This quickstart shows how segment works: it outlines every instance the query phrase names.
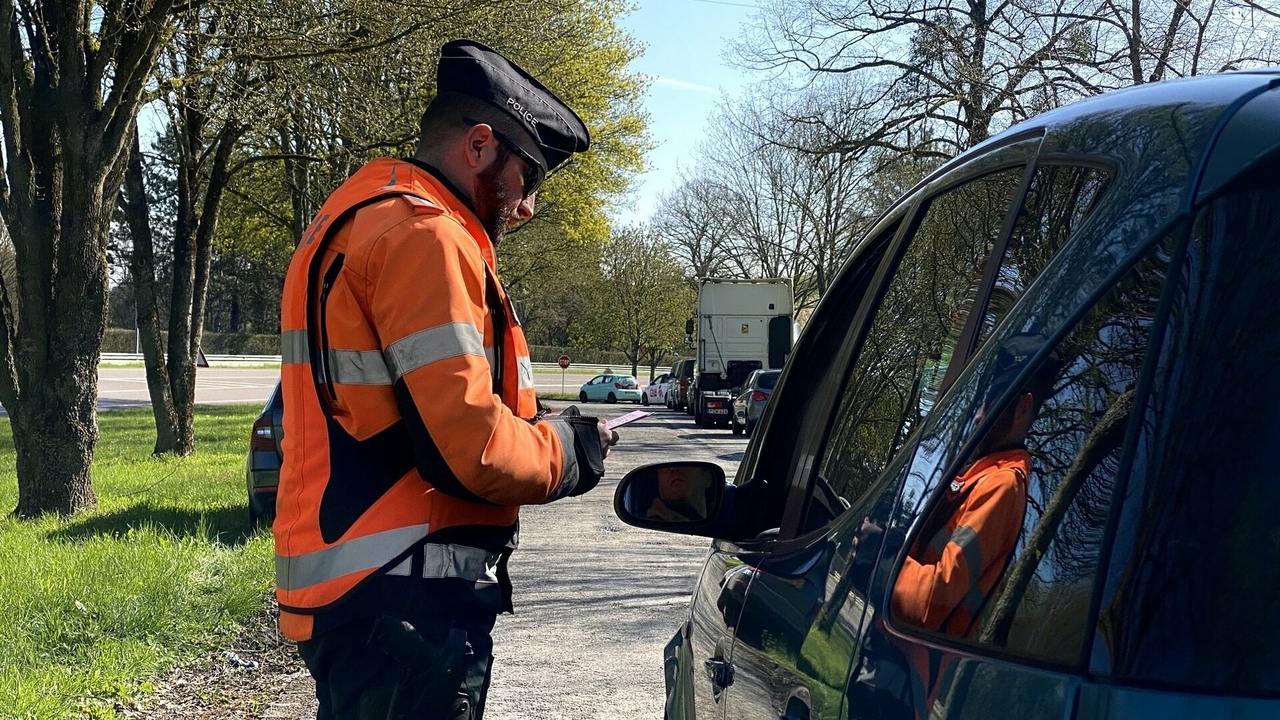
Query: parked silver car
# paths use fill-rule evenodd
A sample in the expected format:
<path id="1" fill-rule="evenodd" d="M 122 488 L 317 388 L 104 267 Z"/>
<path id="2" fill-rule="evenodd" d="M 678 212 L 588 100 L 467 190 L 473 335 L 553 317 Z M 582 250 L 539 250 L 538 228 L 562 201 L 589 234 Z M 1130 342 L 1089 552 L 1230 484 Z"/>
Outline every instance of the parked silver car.
<path id="1" fill-rule="evenodd" d="M 750 436 L 763 414 L 780 374 L 782 370 L 757 370 L 752 372 L 744 384 L 742 391 L 732 402 L 731 429 L 734 434 L 744 434 Z"/>

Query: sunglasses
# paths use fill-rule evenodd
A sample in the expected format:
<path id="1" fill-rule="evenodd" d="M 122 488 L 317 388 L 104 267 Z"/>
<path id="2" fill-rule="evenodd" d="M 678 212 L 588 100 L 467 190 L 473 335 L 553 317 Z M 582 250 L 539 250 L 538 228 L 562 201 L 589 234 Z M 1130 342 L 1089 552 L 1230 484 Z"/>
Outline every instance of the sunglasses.
<path id="1" fill-rule="evenodd" d="M 527 198 L 535 192 L 545 180 L 547 173 L 541 164 L 528 152 L 501 132 L 491 128 L 493 135 L 520 159 L 526 164 L 522 175 L 523 183 L 523 196 Z M 465 117 L 464 121 L 469 125 L 488 124 Z"/>

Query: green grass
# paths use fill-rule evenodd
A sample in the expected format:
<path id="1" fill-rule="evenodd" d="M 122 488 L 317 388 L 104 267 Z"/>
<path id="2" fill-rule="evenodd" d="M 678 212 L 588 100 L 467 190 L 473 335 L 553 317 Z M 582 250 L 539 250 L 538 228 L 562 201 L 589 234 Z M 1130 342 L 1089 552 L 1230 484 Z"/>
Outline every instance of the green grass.
<path id="1" fill-rule="evenodd" d="M 94 461 L 94 484 L 99 501 L 97 509 L 68 518 L 47 517 L 34 522 L 0 518 L 0 718 L 115 717 L 114 704 L 144 695 L 152 689 L 150 681 L 168 669 L 204 657 L 236 633 L 240 621 L 264 610 L 264 595 L 273 587 L 270 534 L 249 532 L 244 483 L 244 458 L 256 406 L 200 407 L 196 417 L 197 453 L 188 459 L 153 458 L 154 428 L 150 410 L 116 411 L 99 415 L 101 438 Z M 15 458 L 9 421 L 0 419 L 0 511 L 8 513 L 16 504 Z"/>

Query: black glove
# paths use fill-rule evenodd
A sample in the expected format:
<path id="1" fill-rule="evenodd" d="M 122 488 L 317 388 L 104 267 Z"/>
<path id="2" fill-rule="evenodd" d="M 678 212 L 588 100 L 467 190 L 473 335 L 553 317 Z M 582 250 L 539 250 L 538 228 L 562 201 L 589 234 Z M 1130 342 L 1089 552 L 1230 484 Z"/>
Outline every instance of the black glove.
<path id="1" fill-rule="evenodd" d="M 575 437 L 574 448 L 578 466 L 578 479 L 573 488 L 569 490 L 568 496 L 582 495 L 596 487 L 604 473 L 603 452 L 601 445 L 597 418 L 580 415 L 576 407 L 570 406 L 561 415 L 562 420 L 573 429 Z"/>

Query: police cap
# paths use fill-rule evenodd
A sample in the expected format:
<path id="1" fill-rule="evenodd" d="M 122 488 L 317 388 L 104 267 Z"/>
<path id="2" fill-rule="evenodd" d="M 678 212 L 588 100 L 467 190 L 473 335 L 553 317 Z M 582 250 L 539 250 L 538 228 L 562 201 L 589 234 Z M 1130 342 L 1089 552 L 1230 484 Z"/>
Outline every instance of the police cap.
<path id="1" fill-rule="evenodd" d="M 513 118 L 533 139 L 547 163 L 546 171 L 554 170 L 574 153 L 587 150 L 590 142 L 588 131 L 581 120 L 564 102 L 528 73 L 502 55 L 482 44 L 471 40 L 454 40 L 442 46 L 437 76 L 437 92 L 457 92 L 485 100 Z"/>
<path id="2" fill-rule="evenodd" d="M 997 349 L 994 374 L 985 392 L 985 403 L 989 404 L 995 401 L 1020 378 L 1030 361 L 1047 343 L 1047 337 L 1039 333 L 1019 333 L 1006 338 Z M 1042 402 L 1051 395 L 1058 375 L 1062 368 L 1062 363 L 1056 351 L 1051 351 L 1040 363 L 1031 374 L 1022 381 L 1022 391 L 1031 393 L 1037 402 Z"/>

